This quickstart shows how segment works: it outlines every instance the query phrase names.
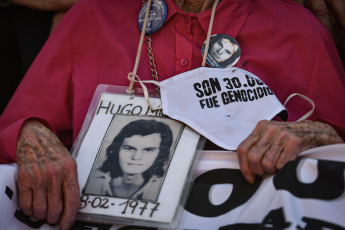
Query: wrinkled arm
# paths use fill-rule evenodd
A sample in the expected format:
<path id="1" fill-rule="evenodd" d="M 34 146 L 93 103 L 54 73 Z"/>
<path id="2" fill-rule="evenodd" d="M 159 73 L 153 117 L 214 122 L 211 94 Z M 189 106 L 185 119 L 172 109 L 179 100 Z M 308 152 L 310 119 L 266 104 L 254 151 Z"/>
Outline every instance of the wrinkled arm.
<path id="1" fill-rule="evenodd" d="M 79 187 L 77 173 L 77 166 L 75 161 L 71 156 L 67 149 L 63 146 L 53 132 L 52 132 L 36 120 L 32 119 L 25 121 L 19 133 L 17 146 L 18 176 L 19 204 L 25 214 L 40 219 L 46 219 L 48 223 L 55 224 L 60 220 L 61 229 L 67 229 L 72 226 L 76 217 L 76 213 L 80 205 L 79 195 Z"/>
<path id="2" fill-rule="evenodd" d="M 67 10 L 71 7 L 72 7 L 75 2 L 77 2 L 77 0 L 12 0 L 12 3 L 18 5 L 24 6 L 32 9 L 46 11 L 62 11 Z"/>
<path id="3" fill-rule="evenodd" d="M 71 53 L 72 47 L 70 40 L 70 28 L 69 22 L 73 21 L 73 17 L 78 17 L 78 12 L 72 12 L 67 20 L 60 22 L 60 28 L 56 28 L 54 36 L 50 36 L 19 85 L 6 108 L 0 117 L 0 163 L 8 163 L 16 161 L 16 149 L 19 132 L 25 120 L 32 118 L 36 118 L 40 120 L 42 124 L 54 131 L 65 146 L 70 146 L 72 143 L 71 108 L 71 81 L 72 75 L 71 71 L 72 67 Z"/>
<path id="4" fill-rule="evenodd" d="M 331 34 L 337 47 L 338 51 L 341 55 L 345 53 L 345 0 L 291 0 L 310 9 L 314 14 L 321 22 L 327 29 Z"/>
<path id="5" fill-rule="evenodd" d="M 237 150 L 241 170 L 248 183 L 254 183 L 255 179 L 255 175 L 262 175 L 272 174 L 283 167 L 288 162 L 295 159 L 301 152 L 311 148 L 331 144 L 344 143 L 344 141 L 331 126 L 323 123 L 310 121 L 292 122 L 260 121 L 252 132 L 239 146 Z"/>
<path id="6" fill-rule="evenodd" d="M 319 19 L 326 27 L 326 28 L 330 30 L 332 22 L 331 21 L 331 15 L 334 15 L 339 24 L 345 27 L 345 1 L 343 0 L 291 0 L 301 5 L 308 7 Z"/>

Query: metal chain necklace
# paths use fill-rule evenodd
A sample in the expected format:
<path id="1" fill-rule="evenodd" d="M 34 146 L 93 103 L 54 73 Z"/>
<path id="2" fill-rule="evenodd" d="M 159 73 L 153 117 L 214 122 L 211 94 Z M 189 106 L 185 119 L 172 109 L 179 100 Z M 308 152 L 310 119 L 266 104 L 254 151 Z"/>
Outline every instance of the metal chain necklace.
<path id="1" fill-rule="evenodd" d="M 158 82 L 159 82 L 158 75 L 155 63 L 154 55 L 152 50 L 151 41 L 151 35 L 147 35 L 146 37 L 147 39 L 146 43 L 148 44 L 147 50 L 148 48 L 148 54 L 150 67 L 149 67 L 151 71 L 153 79 Z M 154 85 L 156 93 L 160 98 L 160 90 L 159 86 L 155 85 L 155 87 Z"/>
<path id="2" fill-rule="evenodd" d="M 133 73 L 129 73 L 129 77 L 132 76 L 136 76 L 136 72 L 138 67 L 142 45 L 143 40 L 145 32 L 151 5 L 152 1 L 153 0 L 149 0 L 145 15 L 145 17 L 140 40 L 136 59 L 136 63 L 134 67 Z M 150 68 L 153 79 L 157 82 L 159 82 L 159 80 L 156 66 L 152 48 L 152 44 L 151 35 L 146 35 L 147 42 L 146 40 L 146 42 L 148 45 L 147 50 L 148 48 L 149 65 L 150 64 L 149 68 Z M 207 37 L 205 44 L 206 44 L 203 55 L 203 59 L 202 66 L 205 66 L 207 54 L 209 49 L 210 37 L 215 14 L 216 7 L 219 1 L 220 0 L 216 0 L 213 4 L 212 10 L 211 17 L 208 30 Z M 129 88 L 127 89 L 128 93 L 133 91 L 133 87 L 134 81 L 131 81 Z M 160 90 L 159 86 L 155 85 L 156 94 L 160 97 Z M 146 0 L 142 0 L 143 5 L 148 1 Z M 160 24 L 157 28 L 159 29 L 162 24 Z"/>
<path id="3" fill-rule="evenodd" d="M 145 42 L 148 44 L 147 51 L 148 49 L 148 54 L 150 67 L 149 67 L 151 71 L 152 76 L 155 81 L 159 82 L 158 74 L 157 71 L 155 63 L 154 54 L 153 54 L 151 42 L 152 42 L 151 37 L 151 35 L 147 35 L 146 37 L 147 41 Z M 161 97 L 160 96 L 160 90 L 159 86 L 155 85 L 155 89 L 157 96 Z M 142 0 L 142 3 L 144 4 L 148 1 L 146 0 Z"/>

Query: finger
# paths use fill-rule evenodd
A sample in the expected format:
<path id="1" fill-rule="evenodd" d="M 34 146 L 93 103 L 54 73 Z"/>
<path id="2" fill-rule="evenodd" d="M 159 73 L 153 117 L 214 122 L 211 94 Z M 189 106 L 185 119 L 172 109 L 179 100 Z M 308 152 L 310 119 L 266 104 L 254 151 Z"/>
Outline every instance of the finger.
<path id="1" fill-rule="evenodd" d="M 330 18 L 330 13 L 327 5 L 325 1 L 323 0 L 309 0 L 308 5 L 308 6 L 312 11 L 315 15 L 328 30 L 331 34 L 332 32 L 332 26 Z"/>
<path id="2" fill-rule="evenodd" d="M 239 159 L 240 169 L 242 174 L 247 181 L 251 184 L 253 184 L 255 181 L 255 177 L 256 177 L 254 173 L 253 173 L 249 164 L 248 158 L 244 155 L 242 154 L 238 154 L 238 161 Z"/>
<path id="3" fill-rule="evenodd" d="M 266 153 L 263 158 L 262 161 L 262 166 L 265 172 L 269 174 L 271 174 L 275 173 L 277 169 L 276 165 L 280 156 L 284 150 L 284 146 L 288 140 L 287 135 L 287 133 L 283 131 L 277 136 L 275 136 L 275 138 L 272 144 L 270 149 L 266 151 Z"/>
<path id="4" fill-rule="evenodd" d="M 300 147 L 303 142 L 303 140 L 297 137 L 293 136 L 291 136 L 290 138 L 289 136 L 289 141 L 286 143 L 285 147 L 280 155 L 280 156 L 276 164 L 277 169 L 279 170 L 283 168 L 288 162 L 293 160 L 297 157 L 299 153 L 303 151 L 305 149 L 301 149 Z"/>
<path id="5" fill-rule="evenodd" d="M 18 184 L 19 192 L 19 205 L 24 213 L 24 214 L 28 216 L 32 216 L 33 214 L 32 203 L 33 197 L 32 199 L 33 193 L 31 189 L 32 188 L 24 187 L 22 186 L 24 185 Z"/>
<path id="6" fill-rule="evenodd" d="M 33 198 L 33 194 L 32 189 L 28 186 L 26 185 L 27 179 L 25 176 L 26 174 L 21 168 L 21 164 L 19 164 L 18 167 L 18 181 L 19 199 L 19 205 L 24 213 L 24 214 L 28 216 L 32 216 L 33 215 L 32 202 Z"/>
<path id="7" fill-rule="evenodd" d="M 252 132 L 245 140 L 241 142 L 237 149 L 237 153 L 240 167 L 242 173 L 246 180 L 250 183 L 254 183 L 255 181 L 255 174 L 253 173 L 248 160 L 248 154 L 253 146 L 256 144 L 259 139 L 259 135 L 256 127 Z"/>
<path id="8" fill-rule="evenodd" d="M 45 175 L 44 175 L 40 173 L 35 173 L 35 177 L 34 178 L 36 179 L 33 184 L 33 212 L 35 217 L 40 220 L 46 218 L 47 208 L 47 194 L 46 189 L 47 183 L 46 185 Z"/>
<path id="9" fill-rule="evenodd" d="M 49 181 L 50 181 L 47 187 L 48 207 L 47 217 L 46 219 L 48 223 L 53 224 L 57 223 L 60 218 L 62 211 L 63 207 L 62 194 L 61 190 L 62 182 L 62 178 L 59 176 L 57 176 L 58 174 L 56 170 L 52 169 L 50 169 L 51 177 Z"/>
<path id="10" fill-rule="evenodd" d="M 77 172 L 76 168 L 77 168 L 75 161 L 74 160 L 69 162 L 69 167 L 67 167 L 65 177 L 63 181 L 63 187 L 64 205 L 64 209 L 63 213 L 61 217 L 60 224 L 62 230 L 67 229 L 69 229 L 73 224 L 76 218 L 76 213 L 80 206 L 80 196 Z"/>
<path id="11" fill-rule="evenodd" d="M 262 163 L 263 158 L 266 153 L 270 148 L 270 141 L 267 140 L 266 137 L 263 137 L 264 139 L 265 140 L 261 139 L 257 142 L 257 144 L 253 146 L 250 150 L 248 154 L 248 159 L 250 167 L 253 173 L 257 175 L 264 175 L 265 173 Z"/>
<path id="12" fill-rule="evenodd" d="M 345 27 L 345 1 L 335 0 L 329 0 L 327 1 L 331 8 L 334 12 L 339 23 L 342 27 Z"/>
<path id="13" fill-rule="evenodd" d="M 280 156 L 284 150 L 281 146 L 276 145 L 276 146 L 271 148 L 265 155 L 262 161 L 262 165 L 264 172 L 268 174 L 272 174 L 276 172 L 277 168 L 277 166 L 276 165 Z"/>
<path id="14" fill-rule="evenodd" d="M 260 134 L 259 135 L 260 137 L 256 144 L 251 148 L 248 154 L 248 157 L 249 163 L 253 173 L 257 175 L 264 175 L 265 171 L 262 164 L 262 161 L 266 153 L 270 150 L 272 145 L 275 141 L 277 129 L 280 127 L 275 123 L 273 122 L 264 121 L 260 121 L 257 126 Z"/>

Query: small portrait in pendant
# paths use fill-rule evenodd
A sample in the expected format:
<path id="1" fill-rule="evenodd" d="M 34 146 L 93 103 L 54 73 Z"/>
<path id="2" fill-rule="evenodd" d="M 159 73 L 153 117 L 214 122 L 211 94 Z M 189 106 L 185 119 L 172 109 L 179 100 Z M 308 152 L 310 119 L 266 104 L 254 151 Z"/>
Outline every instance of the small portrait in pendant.
<path id="1" fill-rule="evenodd" d="M 211 36 L 210 41 L 209 48 L 206 61 L 210 66 L 214 67 L 225 68 L 234 66 L 238 61 L 239 60 L 241 55 L 241 51 L 240 47 L 238 43 L 235 39 L 230 36 L 223 34 L 218 34 Z M 206 44 L 204 42 L 202 49 L 202 55 L 204 52 Z"/>

